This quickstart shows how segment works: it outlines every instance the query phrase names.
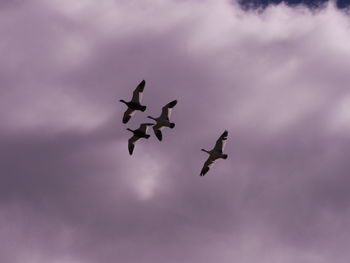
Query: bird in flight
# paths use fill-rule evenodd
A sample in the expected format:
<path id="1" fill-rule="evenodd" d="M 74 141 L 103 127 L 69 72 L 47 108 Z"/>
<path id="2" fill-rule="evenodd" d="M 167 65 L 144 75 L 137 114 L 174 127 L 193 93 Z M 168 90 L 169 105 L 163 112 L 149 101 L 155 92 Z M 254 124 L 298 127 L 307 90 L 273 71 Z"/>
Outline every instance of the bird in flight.
<path id="1" fill-rule="evenodd" d="M 154 125 L 153 123 L 142 123 L 138 129 L 134 130 L 127 128 L 127 130 L 132 132 L 133 134 L 133 135 L 128 141 L 128 146 L 129 154 L 132 155 L 134 150 L 135 144 L 135 142 L 141 138 L 143 138 L 147 139 L 151 136 L 148 134 L 147 133 L 148 127 Z"/>
<path id="2" fill-rule="evenodd" d="M 142 111 L 143 113 L 146 109 L 146 106 L 141 105 L 142 95 L 144 90 L 145 84 L 146 83 L 145 80 L 142 80 L 138 85 L 134 91 L 133 94 L 131 101 L 127 102 L 123 100 L 120 100 L 120 101 L 128 106 L 128 108 L 125 112 L 122 120 L 124 124 L 128 122 L 134 114 L 136 110 Z"/>
<path id="3" fill-rule="evenodd" d="M 223 154 L 223 151 L 227 140 L 228 132 L 226 129 L 224 132 L 219 138 L 216 142 L 216 143 L 213 149 L 209 151 L 205 150 L 206 149 L 201 149 L 201 151 L 203 151 L 209 154 L 209 156 L 204 165 L 200 173 L 200 176 L 204 176 L 209 170 L 216 160 L 220 158 L 223 159 L 227 159 L 228 155 L 227 154 Z"/>
<path id="4" fill-rule="evenodd" d="M 162 134 L 161 130 L 165 127 L 173 128 L 175 127 L 175 123 L 172 123 L 170 122 L 170 118 L 172 110 L 175 106 L 177 104 L 177 100 L 174 100 L 162 107 L 162 111 L 160 116 L 158 118 L 150 117 L 152 116 L 147 116 L 147 118 L 149 118 L 155 121 L 156 121 L 156 123 L 153 127 L 154 132 L 159 141 L 162 141 Z"/>

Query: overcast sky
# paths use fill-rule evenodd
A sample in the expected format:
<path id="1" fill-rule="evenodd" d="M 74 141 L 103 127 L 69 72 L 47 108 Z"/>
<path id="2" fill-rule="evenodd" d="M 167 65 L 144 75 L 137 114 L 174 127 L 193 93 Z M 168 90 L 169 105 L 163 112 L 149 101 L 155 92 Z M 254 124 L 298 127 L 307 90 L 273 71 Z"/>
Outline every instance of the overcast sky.
<path id="1" fill-rule="evenodd" d="M 339 9 L 331 2 L 317 9 L 309 9 L 304 6 L 272 5 L 263 10 L 250 9 L 244 11 L 235 1 L 213 0 L 28 0 L 0 1 L 0 126 L 0 262 L 5 263 L 188 263 L 348 263 L 350 259 L 349 245 L 350 241 L 350 177 L 350 18 L 345 9 Z M 151 139 L 137 142 L 133 156 L 128 154 L 127 141 L 132 135 L 126 128 L 136 129 L 147 115 L 157 116 L 162 106 L 174 99 L 179 100 L 171 116 L 177 127 L 164 130 L 162 143 L 158 141 L 150 129 Z M 218 160 L 205 177 L 198 176 L 207 155 L 200 148 L 210 149 L 225 129 L 230 131 L 225 151 L 230 157 L 226 160 Z M 130 100 L 133 89 L 143 79 L 147 80 L 142 103 L 148 106 L 146 113 L 138 112 L 127 125 L 122 124 L 122 115 L 126 108 L 118 99 Z"/>

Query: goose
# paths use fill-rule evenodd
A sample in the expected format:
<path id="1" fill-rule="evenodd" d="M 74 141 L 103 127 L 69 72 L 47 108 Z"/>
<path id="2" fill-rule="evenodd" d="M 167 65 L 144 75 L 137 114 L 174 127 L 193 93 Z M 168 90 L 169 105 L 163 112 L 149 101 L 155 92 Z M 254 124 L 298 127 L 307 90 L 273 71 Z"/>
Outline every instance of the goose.
<path id="1" fill-rule="evenodd" d="M 156 121 L 156 123 L 153 127 L 154 132 L 159 141 L 162 141 L 162 134 L 161 130 L 165 127 L 168 127 L 172 129 L 175 127 L 175 123 L 171 123 L 169 119 L 171 115 L 172 108 L 177 104 L 177 100 L 174 100 L 162 107 L 162 111 L 161 115 L 157 118 L 155 118 L 151 116 L 147 116 L 147 118 L 149 118 L 155 121 Z"/>
<path id="2" fill-rule="evenodd" d="M 206 149 L 201 149 L 201 151 L 203 151 L 209 154 L 209 156 L 204 165 L 200 173 L 200 176 L 204 176 L 209 170 L 210 168 L 216 160 L 220 158 L 223 159 L 227 159 L 228 155 L 227 154 L 223 154 L 223 151 L 227 140 L 228 132 L 226 129 L 224 132 L 219 138 L 216 142 L 216 143 L 213 149 L 209 151 L 205 150 Z"/>
<path id="3" fill-rule="evenodd" d="M 148 127 L 154 125 L 154 123 L 142 123 L 138 129 L 134 130 L 127 128 L 127 130 L 132 132 L 133 134 L 133 135 L 128 141 L 128 146 L 129 154 L 132 155 L 135 146 L 135 142 L 141 138 L 143 138 L 148 139 L 150 136 L 147 132 Z"/>
<path id="4" fill-rule="evenodd" d="M 142 111 L 143 113 L 146 109 L 146 106 L 141 105 L 140 103 L 142 99 L 142 95 L 144 90 L 145 84 L 145 80 L 142 80 L 138 85 L 133 92 L 133 95 L 131 101 L 127 102 L 124 100 L 118 100 L 121 102 L 127 105 L 128 107 L 123 116 L 123 123 L 126 124 L 131 118 L 134 114 L 136 110 Z"/>

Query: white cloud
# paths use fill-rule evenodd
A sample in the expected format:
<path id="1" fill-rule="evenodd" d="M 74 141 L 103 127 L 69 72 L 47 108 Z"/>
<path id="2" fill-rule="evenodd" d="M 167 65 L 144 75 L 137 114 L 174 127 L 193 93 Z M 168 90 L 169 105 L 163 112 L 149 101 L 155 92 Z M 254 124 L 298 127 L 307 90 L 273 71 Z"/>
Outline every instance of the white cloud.
<path id="1" fill-rule="evenodd" d="M 129 182 L 131 188 L 141 200 L 145 201 L 151 199 L 155 195 L 158 188 L 162 186 L 162 183 L 167 174 L 166 171 L 167 164 L 167 160 L 163 157 L 156 154 L 150 153 L 146 146 L 143 145 L 142 139 L 136 143 L 134 152 L 132 157 L 130 157 L 130 162 L 128 162 L 128 167 L 124 167 L 125 172 L 128 174 L 129 178 L 128 182 Z M 125 148 L 125 155 L 127 153 Z M 137 162 L 137 165 L 134 164 Z"/>

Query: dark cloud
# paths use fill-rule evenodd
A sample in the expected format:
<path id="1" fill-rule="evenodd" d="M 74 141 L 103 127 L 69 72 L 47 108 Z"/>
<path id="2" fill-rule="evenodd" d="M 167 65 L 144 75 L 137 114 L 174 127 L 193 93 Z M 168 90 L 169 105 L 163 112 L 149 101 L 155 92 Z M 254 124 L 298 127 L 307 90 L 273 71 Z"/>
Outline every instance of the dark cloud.
<path id="1" fill-rule="evenodd" d="M 269 6 L 270 5 L 275 5 L 284 3 L 285 4 L 292 6 L 302 5 L 314 9 L 320 8 L 330 2 L 329 0 L 238 0 L 239 4 L 244 8 L 248 9 L 265 8 Z M 332 2 L 335 2 L 337 7 L 341 9 L 348 8 L 350 4 L 350 0 L 339 0 L 335 1 Z"/>

